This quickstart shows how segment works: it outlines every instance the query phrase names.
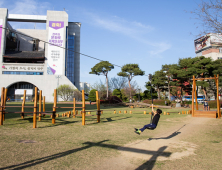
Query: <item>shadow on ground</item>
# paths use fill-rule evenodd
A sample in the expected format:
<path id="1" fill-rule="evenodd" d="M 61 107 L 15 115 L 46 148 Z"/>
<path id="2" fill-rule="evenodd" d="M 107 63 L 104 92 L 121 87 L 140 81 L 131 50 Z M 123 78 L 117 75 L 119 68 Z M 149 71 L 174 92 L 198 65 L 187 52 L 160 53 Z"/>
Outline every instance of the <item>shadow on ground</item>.
<path id="1" fill-rule="evenodd" d="M 117 145 L 107 144 L 104 143 L 110 141 L 108 140 L 102 140 L 104 141 L 96 142 L 87 142 L 83 143 L 83 145 L 87 145 L 82 147 L 69 150 L 51 155 L 28 161 L 19 164 L 15 164 L 13 165 L 0 168 L 0 170 L 9 169 L 23 169 L 35 166 L 36 165 L 40 164 L 56 159 L 69 155 L 73 153 L 81 151 L 88 148 L 96 146 L 99 147 L 103 147 L 113 149 L 126 151 L 131 152 L 135 152 L 140 153 L 153 155 L 150 160 L 149 160 L 137 168 L 135 169 L 140 170 L 150 170 L 154 167 L 156 160 L 160 155 L 162 156 L 169 157 L 171 154 L 171 152 L 164 152 L 164 151 L 167 147 L 168 146 L 164 146 L 160 148 L 156 151 L 145 150 L 133 148 L 126 147 L 122 147 Z"/>

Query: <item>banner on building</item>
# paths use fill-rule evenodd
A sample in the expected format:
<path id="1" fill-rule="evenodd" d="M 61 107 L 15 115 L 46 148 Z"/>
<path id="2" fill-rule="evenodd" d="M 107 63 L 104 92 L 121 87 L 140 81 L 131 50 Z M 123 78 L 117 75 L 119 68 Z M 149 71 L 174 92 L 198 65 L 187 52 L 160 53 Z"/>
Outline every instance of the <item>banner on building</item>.
<path id="1" fill-rule="evenodd" d="M 215 46 L 221 46 L 222 44 L 222 35 L 220 34 L 212 33 L 210 33 L 206 35 L 199 38 L 195 40 L 194 41 L 195 48 L 195 52 L 197 52 L 201 50 L 207 49 L 208 47 Z"/>
<path id="2" fill-rule="evenodd" d="M 64 22 L 56 21 L 49 21 L 48 40 L 49 43 L 52 43 L 48 45 L 48 59 L 47 70 L 47 74 L 52 75 L 62 75 L 63 67 L 64 64 L 63 63 L 64 49 L 58 47 L 63 47 L 64 41 Z"/>
<path id="3" fill-rule="evenodd" d="M 2 35 L 2 31 L 3 23 L 3 19 L 0 19 L 0 55 L 1 53 L 1 47 Z"/>
<path id="4" fill-rule="evenodd" d="M 26 90 L 26 95 L 33 95 L 33 89 L 15 89 L 15 95 L 24 95 L 24 90 Z"/>

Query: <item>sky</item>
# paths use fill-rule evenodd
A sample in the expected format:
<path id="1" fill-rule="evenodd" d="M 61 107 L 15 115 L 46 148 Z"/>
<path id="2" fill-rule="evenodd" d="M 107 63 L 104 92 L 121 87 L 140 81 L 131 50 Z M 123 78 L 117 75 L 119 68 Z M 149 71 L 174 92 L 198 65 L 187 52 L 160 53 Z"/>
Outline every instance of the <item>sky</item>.
<path id="1" fill-rule="evenodd" d="M 0 8 L 8 8 L 10 14 L 46 15 L 47 10 L 66 11 L 69 16 L 69 22 L 81 22 L 80 52 L 87 55 L 106 61 L 119 66 L 127 64 L 138 64 L 141 70 L 145 71 L 145 75 L 152 74 L 161 69 L 162 65 L 167 64 L 174 64 L 178 63 L 179 58 L 195 57 L 194 41 L 198 36 L 202 27 L 198 27 L 199 21 L 189 12 L 196 10 L 201 0 L 158 0 L 154 1 L 148 0 L 114 0 L 110 1 L 104 0 L 62 0 L 64 1 L 52 0 L 45 1 L 39 0 L 0 0 Z M 98 61 L 84 56 L 80 56 L 80 81 L 89 83 L 92 85 L 100 80 L 105 83 L 105 76 L 89 74 L 92 68 Z M 148 76 L 136 76 L 132 79 L 138 84 L 138 88 L 145 90 L 145 84 L 148 80 Z M 31 28 L 32 30 L 35 26 L 34 23 L 25 24 L 23 23 L 11 23 L 14 29 Z M 116 67 L 107 74 L 109 78 L 117 77 L 117 73 L 121 71 L 121 67 Z M 45 24 L 35 24 L 37 29 L 45 29 Z"/>

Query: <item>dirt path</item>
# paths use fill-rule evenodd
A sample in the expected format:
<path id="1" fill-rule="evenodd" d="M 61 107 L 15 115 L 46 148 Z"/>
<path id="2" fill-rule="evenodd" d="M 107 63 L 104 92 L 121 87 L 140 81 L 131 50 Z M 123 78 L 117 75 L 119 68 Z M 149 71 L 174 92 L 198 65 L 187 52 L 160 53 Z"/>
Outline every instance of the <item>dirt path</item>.
<path id="1" fill-rule="evenodd" d="M 113 170 L 117 170 L 122 169 L 120 170 L 148 169 L 152 169 L 156 161 L 174 160 L 189 156 L 195 154 L 194 152 L 198 146 L 192 143 L 185 141 L 188 137 L 193 136 L 199 132 L 211 119 L 205 118 L 193 118 L 189 117 L 189 118 L 174 127 L 163 133 L 160 133 L 153 137 L 145 140 L 139 140 L 135 142 L 131 143 L 119 148 L 120 155 L 117 157 L 107 159 L 103 159 L 99 162 L 99 166 L 92 167 L 98 170 L 102 169 Z"/>

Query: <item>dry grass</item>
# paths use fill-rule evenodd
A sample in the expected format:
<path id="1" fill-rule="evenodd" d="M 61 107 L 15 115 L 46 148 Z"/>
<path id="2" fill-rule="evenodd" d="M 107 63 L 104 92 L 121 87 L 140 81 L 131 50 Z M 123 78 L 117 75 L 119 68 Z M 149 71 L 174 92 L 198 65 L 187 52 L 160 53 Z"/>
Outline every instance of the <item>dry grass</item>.
<path id="1" fill-rule="evenodd" d="M 190 116 L 176 114 L 179 111 L 190 109 L 178 109 L 162 110 L 168 112 L 176 112 L 169 115 L 162 115 L 158 127 L 155 131 L 146 131 L 144 135 L 138 136 L 134 134 L 133 128 L 142 126 L 150 122 L 150 115 L 144 115 L 143 111 L 151 112 L 150 109 L 139 108 L 131 109 L 123 107 L 112 108 L 106 107 L 100 107 L 105 112 L 101 117 L 101 123 L 96 123 L 96 116 L 92 116 L 86 117 L 86 125 L 82 127 L 82 122 L 81 117 L 73 118 L 62 117 L 56 118 L 56 124 L 52 126 L 50 117 L 47 116 L 37 123 L 37 129 L 32 129 L 32 117 L 26 117 L 22 120 L 18 114 L 10 114 L 6 115 L 6 120 L 3 126 L 0 126 L 0 169 L 83 169 L 91 169 L 88 167 L 94 167 L 97 169 L 99 159 L 108 159 L 114 157 L 119 156 L 118 147 L 137 140 L 144 140 L 149 137 L 153 137 L 157 134 L 160 134 L 167 130 L 171 130 L 176 126 L 182 125 L 184 120 L 190 119 Z M 202 168 L 205 169 L 214 165 L 219 170 L 219 156 L 222 149 L 220 145 L 222 140 L 221 131 L 216 130 L 222 125 L 220 120 L 215 124 L 213 119 L 212 125 L 205 126 L 199 136 L 190 137 L 187 140 L 199 145 L 196 155 L 186 158 L 182 160 L 172 161 L 155 162 L 154 169 L 184 169 L 190 167 L 194 169 Z M 87 110 L 96 110 L 96 105 L 86 105 Z M 52 110 L 52 104 L 47 104 L 46 110 Z M 121 110 L 122 114 L 113 114 L 113 110 L 117 111 Z M 30 140 L 34 143 L 24 143 L 24 140 Z M 9 108 L 12 111 L 20 111 L 17 109 Z M 124 109 L 128 111 L 127 115 L 123 113 Z M 129 115 L 129 110 L 133 110 L 133 114 Z M 58 110 L 61 116 L 62 111 Z M 21 105 L 21 103 L 16 104 Z"/>

